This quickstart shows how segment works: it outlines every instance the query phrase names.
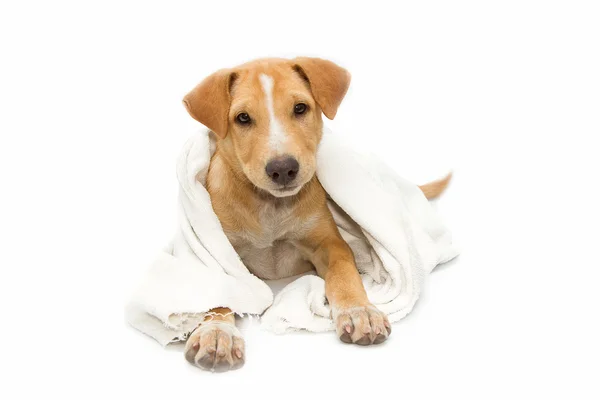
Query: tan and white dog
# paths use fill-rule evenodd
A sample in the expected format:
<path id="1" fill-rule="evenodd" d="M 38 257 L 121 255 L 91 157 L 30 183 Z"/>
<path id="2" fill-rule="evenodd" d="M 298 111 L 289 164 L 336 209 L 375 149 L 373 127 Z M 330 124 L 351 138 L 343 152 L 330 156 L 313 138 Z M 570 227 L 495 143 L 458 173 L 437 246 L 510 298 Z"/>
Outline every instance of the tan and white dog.
<path id="1" fill-rule="evenodd" d="M 353 253 L 341 236 L 326 203 L 326 194 L 315 174 L 317 149 L 322 135 L 322 114 L 333 120 L 350 84 L 350 75 L 346 70 L 327 60 L 313 58 L 261 59 L 230 69 L 221 70 L 206 78 L 183 99 L 189 114 L 216 134 L 216 149 L 210 163 L 207 179 L 207 187 L 213 207 L 227 237 L 250 271 L 261 279 L 276 279 L 296 275 L 314 269 L 325 281 L 327 298 L 331 307 L 338 337 L 344 342 L 362 345 L 378 344 L 386 340 L 392 331 L 386 316 L 369 302 L 355 263 Z M 190 362 L 204 369 L 228 370 L 241 366 L 244 361 L 244 341 L 235 326 L 235 317 L 229 308 L 214 308 L 209 316 L 191 335 L 186 344 L 185 358 Z M 427 198 L 433 198 L 440 194 L 448 183 L 448 178 L 421 187 Z"/>

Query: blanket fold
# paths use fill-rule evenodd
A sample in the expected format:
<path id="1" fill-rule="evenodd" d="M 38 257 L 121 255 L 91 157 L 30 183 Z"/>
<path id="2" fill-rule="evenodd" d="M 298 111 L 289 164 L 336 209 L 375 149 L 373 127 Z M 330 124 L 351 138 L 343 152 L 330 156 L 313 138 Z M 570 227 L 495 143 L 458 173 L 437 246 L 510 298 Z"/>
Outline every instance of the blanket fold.
<path id="1" fill-rule="evenodd" d="M 209 194 L 205 188 L 207 172 L 214 145 L 207 132 L 200 132 L 188 140 L 178 160 L 177 175 L 180 187 L 179 200 L 179 229 L 172 241 L 159 255 L 140 283 L 126 308 L 126 320 L 135 328 L 151 336 L 163 345 L 185 339 L 202 320 L 205 312 L 214 307 L 229 307 L 238 315 L 260 315 L 263 328 L 278 333 L 294 330 L 326 331 L 334 329 L 325 295 L 324 281 L 320 277 L 309 274 L 298 278 L 286 286 L 273 299 L 273 291 L 267 283 L 250 273 L 228 240 L 212 207 Z M 425 277 L 437 265 L 451 260 L 459 253 L 452 243 L 450 232 L 445 228 L 418 186 L 403 179 L 374 156 L 361 153 L 344 142 L 341 137 L 325 129 L 317 154 L 317 176 L 328 195 L 328 204 L 343 237 L 352 249 L 370 301 L 387 314 L 390 322 L 398 321 L 411 311 L 421 292 Z"/>

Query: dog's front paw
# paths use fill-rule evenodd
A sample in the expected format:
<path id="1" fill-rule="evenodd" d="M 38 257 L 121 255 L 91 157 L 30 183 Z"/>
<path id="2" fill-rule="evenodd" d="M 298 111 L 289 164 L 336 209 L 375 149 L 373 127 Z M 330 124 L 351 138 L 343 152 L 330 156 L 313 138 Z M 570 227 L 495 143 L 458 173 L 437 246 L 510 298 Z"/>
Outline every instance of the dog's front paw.
<path id="1" fill-rule="evenodd" d="M 346 343 L 353 343 L 361 345 L 379 344 L 385 341 L 391 332 L 391 326 L 385 314 L 380 311 L 373 305 L 364 306 L 345 308 L 333 308 L 333 316 L 336 326 L 336 331 L 340 340 Z"/>
<path id="2" fill-rule="evenodd" d="M 238 329 L 234 326 L 225 322 L 206 322 L 201 325 L 191 334 L 186 343 L 184 355 L 187 361 L 203 369 L 221 372 L 239 368 L 244 364 L 245 358 L 245 346 L 244 341 Z"/>

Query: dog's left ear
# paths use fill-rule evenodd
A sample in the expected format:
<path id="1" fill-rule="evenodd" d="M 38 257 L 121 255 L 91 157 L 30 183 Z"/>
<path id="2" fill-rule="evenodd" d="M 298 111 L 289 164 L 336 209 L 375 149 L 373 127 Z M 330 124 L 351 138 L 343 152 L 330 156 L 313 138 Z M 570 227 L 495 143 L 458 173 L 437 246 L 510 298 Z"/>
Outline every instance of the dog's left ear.
<path id="1" fill-rule="evenodd" d="M 184 97 L 183 102 L 189 114 L 195 119 L 207 127 L 221 138 L 226 136 L 228 128 L 228 116 L 230 104 L 230 92 L 231 86 L 237 75 L 234 71 L 226 69 L 215 72 L 206 78 Z"/>
<path id="2" fill-rule="evenodd" d="M 292 61 L 294 70 L 307 80 L 310 85 L 315 100 L 318 104 L 327 118 L 332 119 L 334 118 L 350 84 L 351 76 L 347 70 L 330 61 L 318 58 L 298 57 Z"/>

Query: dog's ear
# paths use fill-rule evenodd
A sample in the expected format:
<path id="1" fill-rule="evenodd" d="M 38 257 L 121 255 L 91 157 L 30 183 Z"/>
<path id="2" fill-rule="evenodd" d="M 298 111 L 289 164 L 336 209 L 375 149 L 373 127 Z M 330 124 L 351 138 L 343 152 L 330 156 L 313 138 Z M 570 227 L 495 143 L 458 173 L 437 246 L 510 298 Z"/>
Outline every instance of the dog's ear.
<path id="1" fill-rule="evenodd" d="M 341 103 L 348 89 L 350 83 L 351 77 L 348 71 L 332 62 L 327 60 L 316 58 L 299 57 L 292 60 L 294 70 L 307 80 L 311 88 L 315 100 L 321 108 L 326 117 L 330 119 L 334 118 Z"/>
<path id="2" fill-rule="evenodd" d="M 183 102 L 189 114 L 195 119 L 207 127 L 221 138 L 226 137 L 228 126 L 228 116 L 230 104 L 230 89 L 238 74 L 231 70 L 220 70 L 206 78 L 184 97 Z"/>

